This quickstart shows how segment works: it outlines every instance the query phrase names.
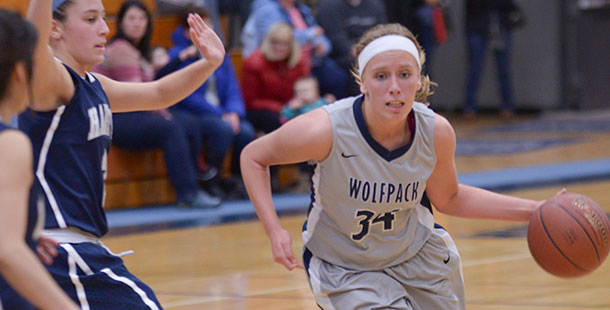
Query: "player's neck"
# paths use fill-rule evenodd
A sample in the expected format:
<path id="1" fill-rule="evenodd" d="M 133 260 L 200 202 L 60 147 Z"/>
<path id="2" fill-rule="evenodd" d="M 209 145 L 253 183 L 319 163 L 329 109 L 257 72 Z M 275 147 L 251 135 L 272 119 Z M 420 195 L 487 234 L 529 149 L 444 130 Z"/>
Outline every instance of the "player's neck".
<path id="1" fill-rule="evenodd" d="M 397 149 L 406 145 L 410 142 L 411 138 L 411 132 L 404 125 L 399 134 L 383 134 L 375 133 L 374 131 L 370 131 L 373 138 L 388 151 L 392 151 Z"/>
<path id="2" fill-rule="evenodd" d="M 82 64 L 75 59 L 72 55 L 64 50 L 60 49 L 55 49 L 54 47 L 53 52 L 54 52 L 54 56 L 58 59 L 64 64 L 69 67 L 77 73 L 82 77 L 85 77 L 88 68 L 87 66 Z"/>
<path id="3" fill-rule="evenodd" d="M 10 86 L 16 82 L 13 80 L 9 85 L 4 96 L 0 100 L 0 123 L 3 123 L 9 126 L 12 116 L 18 112 L 19 112 L 19 108 L 17 102 L 23 102 L 23 98 L 19 98 L 19 97 L 13 90 Z"/>
<path id="4" fill-rule="evenodd" d="M 409 143 L 412 134 L 409 129 L 408 124 L 406 120 L 394 120 L 390 121 L 386 120 L 379 120 L 369 119 L 369 121 L 365 115 L 365 121 L 372 137 L 376 141 L 385 148 L 390 151 L 397 149 Z"/>
<path id="5" fill-rule="evenodd" d="M 5 100 L 1 100 L 3 101 L 0 101 L 0 123 L 4 123 L 5 125 L 9 125 L 10 123 L 11 117 L 13 113 L 9 108 L 10 101 Z"/>

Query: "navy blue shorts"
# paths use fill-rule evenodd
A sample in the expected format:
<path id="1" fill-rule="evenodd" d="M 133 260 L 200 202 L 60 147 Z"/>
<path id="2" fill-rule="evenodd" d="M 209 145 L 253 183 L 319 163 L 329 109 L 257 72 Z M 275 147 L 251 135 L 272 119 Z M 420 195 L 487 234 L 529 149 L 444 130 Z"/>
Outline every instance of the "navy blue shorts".
<path id="1" fill-rule="evenodd" d="M 150 287 L 130 273 L 124 265 L 123 260 L 109 251 L 106 247 L 93 243 L 86 242 L 84 243 L 63 243 L 57 248 L 58 254 L 51 266 L 47 266 L 48 271 L 62 288 L 82 309 L 105 310 L 127 309 L 132 310 L 158 310 L 162 308 Z"/>

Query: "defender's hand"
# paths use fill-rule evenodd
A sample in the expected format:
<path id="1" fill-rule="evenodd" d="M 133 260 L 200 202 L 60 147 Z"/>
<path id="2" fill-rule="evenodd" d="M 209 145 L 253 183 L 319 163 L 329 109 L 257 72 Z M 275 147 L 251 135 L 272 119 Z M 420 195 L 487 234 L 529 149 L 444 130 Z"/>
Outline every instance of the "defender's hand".
<path id="1" fill-rule="evenodd" d="M 53 264 L 53 258 L 58 255 L 57 249 L 56 249 L 59 244 L 58 242 L 51 238 L 43 235 L 41 235 L 38 240 L 38 243 L 36 248 L 36 252 L 38 257 L 44 264 L 49 265 Z"/>
<path id="2" fill-rule="evenodd" d="M 207 25 L 198 14 L 189 14 L 187 20 L 190 27 L 189 31 L 191 40 L 205 59 L 210 63 L 218 67 L 223 61 L 225 54 L 225 49 L 223 44 L 212 28 Z"/>

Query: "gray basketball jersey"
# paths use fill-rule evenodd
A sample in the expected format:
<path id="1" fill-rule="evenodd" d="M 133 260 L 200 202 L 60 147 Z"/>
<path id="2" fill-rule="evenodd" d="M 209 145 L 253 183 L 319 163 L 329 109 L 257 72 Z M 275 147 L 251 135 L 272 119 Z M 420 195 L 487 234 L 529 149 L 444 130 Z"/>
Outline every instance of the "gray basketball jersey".
<path id="1" fill-rule="evenodd" d="M 429 238 L 434 225 L 430 203 L 425 195 L 426 183 L 436 164 L 433 140 L 434 112 L 421 103 L 415 102 L 409 120 L 414 133 L 410 143 L 396 150 L 388 151 L 373 139 L 366 126 L 362 112 L 362 96 L 344 99 L 323 108 L 329 113 L 333 134 L 332 150 L 327 158 L 317 163 L 313 177 L 313 198 L 302 235 L 306 246 L 316 257 L 336 265 L 358 270 L 376 270 L 399 264 L 414 256 Z"/>

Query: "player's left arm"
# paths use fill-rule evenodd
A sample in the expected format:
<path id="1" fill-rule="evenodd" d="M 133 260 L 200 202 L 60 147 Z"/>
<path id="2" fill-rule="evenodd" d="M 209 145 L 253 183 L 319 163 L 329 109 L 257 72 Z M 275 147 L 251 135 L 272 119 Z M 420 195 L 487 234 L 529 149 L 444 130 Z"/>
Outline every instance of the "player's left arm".
<path id="1" fill-rule="evenodd" d="M 68 298 L 38 260 L 34 254 L 26 244 L 24 238 L 28 214 L 28 205 L 29 191 L 33 180 L 32 171 L 32 153 L 30 141 L 23 133 L 12 130 L 8 130 L 0 134 L 0 172 L 0 225 L 0 275 L 22 296 L 40 309 L 64 309 L 77 310 L 77 306 Z"/>
<path id="2" fill-rule="evenodd" d="M 449 122 L 442 116 L 436 114 L 434 129 L 434 144 L 437 161 L 436 166 L 426 185 L 426 192 L 433 205 L 441 212 L 452 215 L 463 217 L 522 221 L 527 221 L 540 202 L 500 194 L 479 188 L 458 183 L 456 166 L 454 157 L 456 142 L 455 132 Z"/>
<path id="3" fill-rule="evenodd" d="M 155 110 L 173 105 L 186 97 L 203 84 L 208 78 L 221 64 L 224 58 L 225 52 L 223 43 L 211 28 L 204 23 L 200 16 L 191 14 L 188 18 L 191 38 L 203 57 L 199 60 L 184 68 L 155 81 L 147 83 L 132 83 L 118 82 L 99 74 L 95 74 L 107 94 L 113 112 L 122 112 L 146 110 Z"/>

